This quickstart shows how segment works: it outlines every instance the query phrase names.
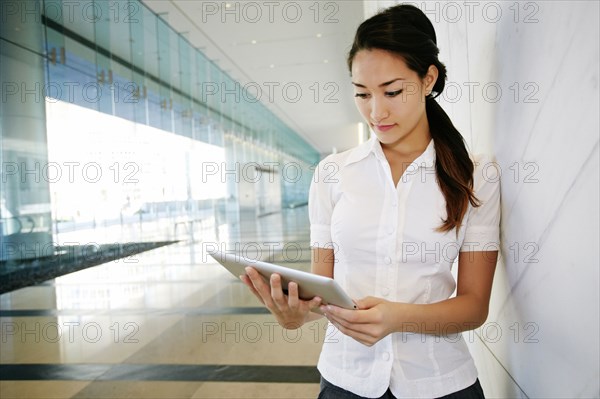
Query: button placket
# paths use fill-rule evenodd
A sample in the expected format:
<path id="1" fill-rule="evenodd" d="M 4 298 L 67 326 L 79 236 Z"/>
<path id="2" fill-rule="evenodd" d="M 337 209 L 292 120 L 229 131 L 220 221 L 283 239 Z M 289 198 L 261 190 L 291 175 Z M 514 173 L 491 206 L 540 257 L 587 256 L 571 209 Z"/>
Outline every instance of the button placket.
<path id="1" fill-rule="evenodd" d="M 396 219 L 397 221 L 398 203 L 397 191 L 395 187 L 388 191 L 386 197 L 384 204 L 384 209 L 387 209 L 388 218 L 385 222 L 387 225 L 380 230 L 380 234 L 384 234 L 388 236 L 378 238 L 385 245 L 378 261 L 380 267 L 381 275 L 378 277 L 377 282 L 376 295 L 382 297 L 388 297 L 390 293 L 389 280 L 391 272 L 391 266 L 393 262 L 393 258 L 396 248 L 396 239 L 394 235 L 396 229 L 393 224 Z"/>

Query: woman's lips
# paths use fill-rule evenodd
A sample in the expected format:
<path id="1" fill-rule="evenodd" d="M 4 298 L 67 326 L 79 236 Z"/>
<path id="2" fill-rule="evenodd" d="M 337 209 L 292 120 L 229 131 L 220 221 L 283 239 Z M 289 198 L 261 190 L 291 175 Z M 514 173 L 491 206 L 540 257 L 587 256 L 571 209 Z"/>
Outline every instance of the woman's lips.
<path id="1" fill-rule="evenodd" d="M 389 130 L 395 126 L 395 124 L 390 124 L 392 125 L 374 125 L 374 128 L 379 131 L 381 132 L 385 132 Z"/>

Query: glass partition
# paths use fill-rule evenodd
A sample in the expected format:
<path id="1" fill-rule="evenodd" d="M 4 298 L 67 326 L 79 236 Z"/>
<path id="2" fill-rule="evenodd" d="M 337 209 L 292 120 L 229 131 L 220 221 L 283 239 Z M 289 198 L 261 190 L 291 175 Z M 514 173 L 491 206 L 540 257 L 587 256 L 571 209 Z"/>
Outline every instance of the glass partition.
<path id="1" fill-rule="evenodd" d="M 66 247 L 163 242 L 211 237 L 217 240 L 239 228 L 243 212 L 253 219 L 288 206 L 305 205 L 313 166 L 319 159 L 319 153 L 211 60 L 137 0 L 25 1 L 10 2 L 18 9 L 2 8 L 12 13 L 1 23 L 0 34 L 3 99 L 0 110 L 0 150 L 2 166 L 0 224 L 1 243 L 0 267 L 41 258 L 41 250 L 32 250 L 32 245 L 45 248 L 44 257 L 64 253 Z M 248 204 L 240 201 L 242 190 L 253 198 Z M 26 119 L 15 117 L 16 106 L 28 115 Z"/>

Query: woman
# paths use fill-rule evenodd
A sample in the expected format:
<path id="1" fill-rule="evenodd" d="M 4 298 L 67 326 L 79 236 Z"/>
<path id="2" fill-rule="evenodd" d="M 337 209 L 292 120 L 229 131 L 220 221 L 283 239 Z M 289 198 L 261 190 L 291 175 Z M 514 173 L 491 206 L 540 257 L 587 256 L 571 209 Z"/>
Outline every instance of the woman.
<path id="1" fill-rule="evenodd" d="M 499 231 L 499 185 L 497 176 L 484 175 L 485 159 L 470 159 L 462 137 L 434 98 L 442 93 L 446 77 L 446 67 L 439 61 L 434 28 L 425 15 L 415 6 L 397 5 L 381 12 L 359 25 L 348 59 L 357 107 L 376 135 L 369 141 L 349 151 L 331 155 L 321 162 L 310 189 L 309 208 L 314 273 L 332 277 L 356 300 L 359 311 L 321 305 L 319 297 L 306 302 L 298 299 L 297 286 L 290 284 L 288 295 L 283 294 L 279 276 L 273 274 L 269 285 L 251 267 L 242 279 L 285 328 L 296 328 L 320 315 L 310 311 L 318 308 L 330 322 L 318 366 L 322 376 L 320 398 L 415 398 L 483 398 L 474 364 L 460 332 L 477 328 L 486 320 L 497 255 Z M 458 262 L 457 283 L 450 270 L 456 258 Z"/>

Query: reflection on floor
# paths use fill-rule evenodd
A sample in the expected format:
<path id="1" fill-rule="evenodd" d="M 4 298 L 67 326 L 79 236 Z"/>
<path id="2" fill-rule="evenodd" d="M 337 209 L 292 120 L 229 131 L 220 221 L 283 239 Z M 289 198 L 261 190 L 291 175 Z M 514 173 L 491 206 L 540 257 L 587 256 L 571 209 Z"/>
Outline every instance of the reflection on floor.
<path id="1" fill-rule="evenodd" d="M 291 267 L 308 270 L 310 262 L 307 214 L 303 207 L 243 223 L 235 230 L 222 232 L 220 241 L 203 236 L 203 242 L 174 244 L 142 253 L 127 259 L 113 261 L 0 296 L 1 343 L 0 348 L 0 398 L 316 398 L 319 376 L 315 367 L 325 331 L 325 320 L 309 323 L 299 330 L 290 331 L 282 329 L 243 285 L 205 254 L 209 245 L 240 251 L 247 256 L 273 260 Z"/>
<path id="2" fill-rule="evenodd" d="M 28 259 L 18 257 L 14 260 L 0 261 L 0 294 L 25 287 L 70 273 L 113 260 L 131 257 L 141 252 L 149 250 L 165 245 L 172 244 L 177 241 L 162 241 L 158 242 L 136 242 L 103 244 L 91 243 L 87 245 L 80 245 L 50 246 L 51 250 L 56 252 L 51 255 Z M 10 245 L 2 248 L 7 251 Z"/>

